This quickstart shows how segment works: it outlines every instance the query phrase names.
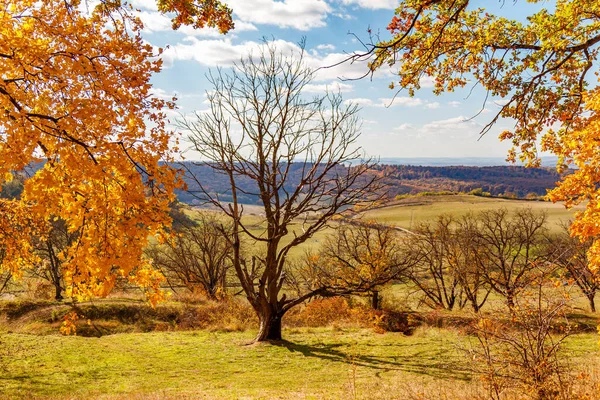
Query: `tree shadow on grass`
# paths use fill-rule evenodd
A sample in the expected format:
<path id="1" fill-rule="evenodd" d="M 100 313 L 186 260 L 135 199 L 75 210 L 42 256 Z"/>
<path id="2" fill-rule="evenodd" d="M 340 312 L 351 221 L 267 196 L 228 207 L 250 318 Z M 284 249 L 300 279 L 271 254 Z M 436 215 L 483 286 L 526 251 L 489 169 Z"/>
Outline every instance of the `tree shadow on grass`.
<path id="1" fill-rule="evenodd" d="M 447 349 L 441 348 L 435 351 L 421 351 L 405 355 L 379 356 L 357 354 L 348 348 L 349 344 L 340 342 L 334 343 L 314 345 L 295 343 L 284 340 L 271 343 L 274 345 L 283 347 L 292 352 L 299 353 L 307 357 L 315 357 L 320 359 L 368 368 L 377 371 L 377 373 L 389 371 L 401 371 L 430 376 L 436 378 L 449 379 L 467 381 L 471 379 L 471 375 L 464 362 L 451 355 Z"/>

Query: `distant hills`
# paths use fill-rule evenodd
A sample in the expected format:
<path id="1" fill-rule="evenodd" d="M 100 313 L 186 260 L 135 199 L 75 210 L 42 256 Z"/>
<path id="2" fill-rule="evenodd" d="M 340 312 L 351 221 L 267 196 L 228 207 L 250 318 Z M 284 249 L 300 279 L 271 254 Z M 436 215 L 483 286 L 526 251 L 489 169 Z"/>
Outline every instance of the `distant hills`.
<path id="1" fill-rule="evenodd" d="M 387 157 L 378 159 L 380 164 L 397 165 L 426 166 L 474 166 L 478 167 L 499 166 L 512 166 L 513 164 L 508 163 L 504 157 Z M 547 167 L 555 167 L 558 160 L 558 158 L 553 156 L 541 157 L 542 166 Z"/>
<path id="2" fill-rule="evenodd" d="M 539 196 L 545 195 L 548 189 L 552 189 L 561 178 L 554 168 L 543 167 L 539 168 L 527 168 L 519 166 L 493 166 L 485 167 L 463 166 L 445 166 L 441 167 L 427 166 L 392 165 L 378 165 L 375 170 L 384 177 L 390 196 L 394 196 L 402 194 L 414 194 L 422 192 L 439 192 L 443 191 L 460 192 L 468 192 L 480 188 L 494 196 L 502 196 L 523 198 L 532 193 Z"/>
<path id="3" fill-rule="evenodd" d="M 382 163 L 389 160 L 384 160 L 369 172 L 378 175 L 383 179 L 386 184 L 387 195 L 391 198 L 404 194 L 415 194 L 425 192 L 468 192 L 481 188 L 483 192 L 488 192 L 494 196 L 502 196 L 523 198 L 534 194 L 538 196 L 545 195 L 547 190 L 555 187 L 556 182 L 560 180 L 560 176 L 554 168 L 543 167 L 539 168 L 527 168 L 520 166 L 505 165 L 501 166 L 469 166 L 465 165 L 453 166 L 403 165 L 388 164 Z M 211 193 L 219 194 L 221 201 L 231 201 L 231 196 L 226 177 L 215 173 L 211 168 L 205 165 L 196 165 L 187 161 L 186 166 Z M 240 180 L 240 202 L 247 204 L 259 204 L 258 191 L 254 182 L 250 180 Z M 186 179 L 190 192 L 180 191 L 177 194 L 180 201 L 191 204 L 199 202 L 197 198 L 191 193 L 198 190 L 198 185 L 194 180 Z M 301 172 L 292 167 L 291 178 L 287 188 L 295 187 L 299 181 Z M 452 159 L 419 159 L 424 160 L 435 160 L 439 163 Z"/>

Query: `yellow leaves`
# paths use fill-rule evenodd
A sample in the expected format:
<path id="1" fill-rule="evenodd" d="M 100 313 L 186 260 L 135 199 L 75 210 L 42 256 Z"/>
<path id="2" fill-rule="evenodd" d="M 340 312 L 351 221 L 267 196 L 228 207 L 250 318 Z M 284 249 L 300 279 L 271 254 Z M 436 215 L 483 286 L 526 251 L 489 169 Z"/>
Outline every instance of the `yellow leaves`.
<path id="1" fill-rule="evenodd" d="M 225 4 L 215 0 L 157 0 L 158 8 L 161 13 L 168 13 L 175 12 L 176 14 L 172 21 L 173 29 L 177 29 L 182 25 L 190 25 L 196 28 L 202 28 L 206 26 L 214 27 L 218 28 L 220 33 L 226 33 L 234 27 L 230 9 Z"/>
<path id="2" fill-rule="evenodd" d="M 63 322 L 60 328 L 60 332 L 64 335 L 68 336 L 69 335 L 76 335 L 77 328 L 75 324 L 79 319 L 81 317 L 74 311 L 67 313 L 63 318 Z"/>
<path id="3" fill-rule="evenodd" d="M 158 235 L 169 222 L 168 205 L 174 198 L 173 189 L 182 183 L 175 170 L 158 162 L 173 160 L 168 142 L 174 133 L 166 131 L 164 108 L 173 108 L 173 103 L 150 97 L 150 76 L 161 68 L 149 46 L 141 41 L 139 21 L 125 12 L 114 18 L 109 13 L 119 10 L 120 2 L 104 2 L 92 15 L 82 14 L 63 0 L 11 0 L 0 3 L 0 48 L 0 66 L 4 80 L 0 86 L 0 132 L 0 181 L 11 181 L 11 171 L 18 171 L 30 163 L 44 161 L 32 178 L 26 180 L 21 201 L 0 201 L 0 247 L 6 249 L 2 266 L 17 275 L 35 262 L 31 252 L 31 237 L 42 235 L 49 220 L 56 218 L 63 219 L 70 233 L 78 233 L 78 239 L 61 254 L 68 294 L 80 299 L 106 295 L 119 277 L 130 279 L 146 288 L 152 302 L 162 298 L 159 289 L 161 275 L 151 271 L 141 255 L 150 235 Z M 153 127 L 145 126 L 151 118 Z"/>

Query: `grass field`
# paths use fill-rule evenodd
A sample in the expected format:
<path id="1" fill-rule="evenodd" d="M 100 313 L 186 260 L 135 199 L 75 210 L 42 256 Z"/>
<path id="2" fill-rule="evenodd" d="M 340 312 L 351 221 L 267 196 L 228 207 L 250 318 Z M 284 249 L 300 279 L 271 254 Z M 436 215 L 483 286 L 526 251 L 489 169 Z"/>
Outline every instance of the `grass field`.
<path id="1" fill-rule="evenodd" d="M 472 398 L 482 394 L 478 379 L 473 379 L 469 372 L 470 361 L 463 349 L 470 346 L 467 339 L 455 331 L 431 328 L 419 330 L 412 336 L 390 333 L 379 335 L 367 330 L 321 328 L 288 330 L 283 333 L 289 341 L 274 345 L 266 344 L 248 345 L 255 332 L 213 333 L 205 331 L 185 332 L 159 332 L 136 334 L 121 334 L 95 338 L 6 334 L 1 335 L 0 398 L 51 398 L 56 399 L 89 398 L 125 399 L 134 398 L 178 399 L 182 398 L 219 399 L 317 399 L 387 398 L 392 399 L 423 398 L 442 398 L 453 393 Z M 581 334 L 571 338 L 567 344 L 571 364 L 597 366 L 600 360 L 596 347 L 597 335 Z M 426 393 L 426 397 L 417 397 L 420 392 Z"/>
<path id="2" fill-rule="evenodd" d="M 420 304 L 418 295 L 407 285 L 389 285 L 382 293 L 384 305 L 397 310 L 415 310 L 427 320 L 410 337 L 400 333 L 379 334 L 358 325 L 329 324 L 316 328 L 284 322 L 283 342 L 271 344 L 251 344 L 256 323 L 251 309 L 245 304 L 246 320 L 239 324 L 239 316 L 229 321 L 232 312 L 215 303 L 205 304 L 204 313 L 193 314 L 192 304 L 169 302 L 153 310 L 136 299 L 116 299 L 96 302 L 92 325 L 103 337 L 62 336 L 57 332 L 62 316 L 68 307 L 49 302 L 38 309 L 23 307 L 24 314 L 15 316 L 12 324 L 6 307 L 0 307 L 0 399 L 48 399 L 57 400 L 97 398 L 109 400 L 138 399 L 480 399 L 487 398 L 480 376 L 473 372 L 474 364 L 467 351 L 477 344 L 474 338 L 468 335 L 465 323 L 472 315 L 467 311 L 432 311 Z M 366 212 L 361 216 L 409 229 L 420 221 L 432 221 L 443 212 L 458 216 L 487 209 L 528 207 L 546 211 L 552 228 L 557 229 L 557 223 L 571 218 L 574 212 L 548 202 L 509 200 L 457 195 L 406 198 L 388 206 Z M 574 321 L 580 325 L 578 332 L 566 340 L 563 356 L 574 375 L 583 372 L 590 374 L 593 382 L 600 383 L 600 356 L 597 333 L 592 333 L 598 318 L 588 312 L 586 300 L 574 288 L 571 300 Z M 261 216 L 255 211 L 244 220 L 255 234 L 264 229 Z M 331 232 L 325 229 L 293 254 L 318 246 Z M 483 312 L 493 313 L 494 307 L 503 307 L 504 299 L 492 295 Z M 200 319 L 207 324 L 185 326 L 171 315 Z M 109 318 L 114 311 L 120 318 Z M 297 223 L 292 229 L 302 229 Z M 518 394 L 507 399 L 520 398 Z"/>
<path id="3" fill-rule="evenodd" d="M 494 209 L 505 208 L 510 211 L 525 207 L 548 214 L 548 227 L 552 230 L 558 229 L 560 222 L 572 219 L 575 211 L 584 209 L 580 207 L 569 211 L 561 204 L 556 204 L 548 202 L 505 199 L 473 196 L 469 195 L 443 195 L 441 196 L 420 196 L 403 199 L 396 202 L 392 205 L 369 211 L 363 214 L 363 218 L 370 219 L 408 229 L 421 222 L 434 221 L 440 214 L 447 214 L 460 217 L 468 213 Z"/>

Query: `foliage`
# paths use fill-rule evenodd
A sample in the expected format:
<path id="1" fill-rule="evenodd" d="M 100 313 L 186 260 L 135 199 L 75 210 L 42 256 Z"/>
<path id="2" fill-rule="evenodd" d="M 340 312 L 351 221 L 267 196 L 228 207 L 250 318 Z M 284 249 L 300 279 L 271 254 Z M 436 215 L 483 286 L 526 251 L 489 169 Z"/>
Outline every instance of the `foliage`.
<path id="1" fill-rule="evenodd" d="M 142 25 L 125 2 L 103 0 L 93 10 L 85 11 L 80 0 L 16 1 L 11 0 L 0 3 L 0 68 L 3 72 L 0 85 L 0 180 L 3 184 L 12 180 L 16 171 L 35 164 L 38 172 L 25 181 L 23 192 L 19 200 L 0 200 L 0 241 L 4 250 L 2 268 L 17 276 L 33 262 L 31 240 L 35 235 L 43 241 L 50 221 L 55 218 L 63 220 L 69 234 L 77 233 L 77 240 L 55 255 L 62 262 L 67 295 L 81 298 L 106 295 L 120 275 L 149 290 L 149 298 L 153 303 L 161 298 L 158 287 L 163 278 L 141 256 L 149 235 L 158 234 L 169 221 L 167 210 L 174 188 L 180 184 L 175 170 L 158 162 L 172 159 L 169 144 L 172 133 L 166 130 L 166 110 L 174 108 L 174 103 L 151 96 L 150 76 L 160 70 L 161 63 L 151 45 L 144 42 L 140 34 Z M 232 27 L 230 10 L 216 0 L 158 0 L 161 12 L 175 12 L 174 25 L 217 26 L 223 32 Z"/>
<path id="2" fill-rule="evenodd" d="M 554 201 L 564 201 L 567 207 L 585 203 L 585 211 L 578 213 L 571 229 L 572 234 L 595 240 L 589 251 L 589 259 L 594 269 L 600 265 L 600 242 L 594 239 L 600 234 L 600 209 L 597 205 L 600 199 L 600 150 L 596 143 L 600 120 L 600 87 L 590 85 L 597 62 L 600 39 L 600 3 L 595 0 L 557 0 L 552 11 L 542 8 L 522 22 L 491 14 L 483 8 L 474 8 L 469 0 L 409 0 L 401 3 L 388 27 L 393 39 L 374 44 L 366 54 L 357 54 L 354 58 L 370 58 L 372 70 L 388 65 L 397 65 L 399 77 L 398 87 L 408 89 L 410 95 L 420 88 L 422 78 L 431 77 L 434 81 L 434 93 L 450 92 L 473 81 L 487 90 L 487 96 L 506 99 L 499 111 L 481 133 L 487 132 L 501 118 L 510 118 L 515 121 L 514 129 L 502 132 L 500 138 L 514 143 L 508 158 L 525 160 L 531 165 L 539 165 L 538 142 L 542 151 L 551 151 L 559 157 L 559 170 L 564 170 L 569 164 L 577 167 L 574 173 L 564 178 L 548 196 Z M 530 3 L 543 3 L 537 0 Z"/>
<path id="3" fill-rule="evenodd" d="M 183 25 L 187 25 L 196 28 L 213 27 L 217 27 L 220 33 L 226 33 L 235 27 L 231 16 L 232 10 L 225 4 L 218 0 L 157 0 L 158 10 L 162 13 L 174 13 L 175 15 L 172 20 L 173 29 L 177 29 Z"/>

